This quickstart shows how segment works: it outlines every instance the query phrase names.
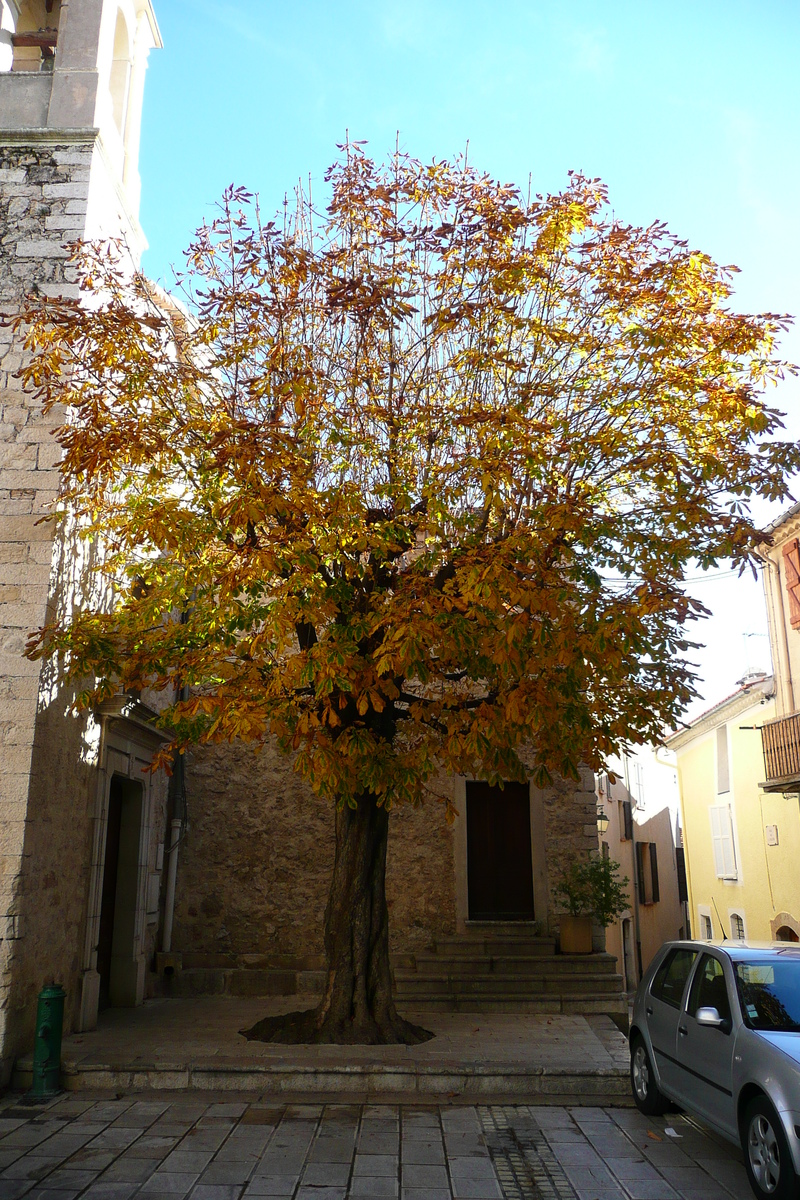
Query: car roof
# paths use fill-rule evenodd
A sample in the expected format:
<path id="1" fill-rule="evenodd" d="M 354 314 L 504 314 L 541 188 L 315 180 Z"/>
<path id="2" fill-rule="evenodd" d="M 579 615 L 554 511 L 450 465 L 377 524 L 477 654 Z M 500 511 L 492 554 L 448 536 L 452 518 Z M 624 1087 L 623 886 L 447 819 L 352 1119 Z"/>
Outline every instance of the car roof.
<path id="1" fill-rule="evenodd" d="M 800 959 L 800 943 L 784 942 L 763 942 L 744 940 L 723 939 L 725 940 L 684 940 L 667 943 L 671 947 L 691 948 L 700 951 L 711 948 L 721 951 L 733 960 L 748 960 L 754 957 L 763 958 L 776 957 Z"/>

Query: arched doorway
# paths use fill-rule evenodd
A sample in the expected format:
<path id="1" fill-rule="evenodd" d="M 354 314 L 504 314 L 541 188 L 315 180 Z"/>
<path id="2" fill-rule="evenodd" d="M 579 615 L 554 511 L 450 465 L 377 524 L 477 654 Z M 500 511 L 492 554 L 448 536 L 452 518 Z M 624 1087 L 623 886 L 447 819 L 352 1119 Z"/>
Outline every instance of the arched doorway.
<path id="1" fill-rule="evenodd" d="M 787 911 L 779 911 L 770 923 L 771 936 L 773 941 L 788 942 L 800 942 L 800 924 L 795 918 L 793 914 Z"/>

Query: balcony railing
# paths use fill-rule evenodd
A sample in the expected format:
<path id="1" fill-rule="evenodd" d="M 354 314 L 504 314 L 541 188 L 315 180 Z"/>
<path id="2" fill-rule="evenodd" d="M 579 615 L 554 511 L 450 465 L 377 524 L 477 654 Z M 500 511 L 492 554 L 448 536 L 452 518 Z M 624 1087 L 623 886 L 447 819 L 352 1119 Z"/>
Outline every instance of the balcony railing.
<path id="1" fill-rule="evenodd" d="M 763 750 L 766 774 L 766 790 L 780 790 L 779 784 L 794 784 L 800 790 L 800 712 L 786 717 L 777 719 L 765 724 L 761 728 Z"/>

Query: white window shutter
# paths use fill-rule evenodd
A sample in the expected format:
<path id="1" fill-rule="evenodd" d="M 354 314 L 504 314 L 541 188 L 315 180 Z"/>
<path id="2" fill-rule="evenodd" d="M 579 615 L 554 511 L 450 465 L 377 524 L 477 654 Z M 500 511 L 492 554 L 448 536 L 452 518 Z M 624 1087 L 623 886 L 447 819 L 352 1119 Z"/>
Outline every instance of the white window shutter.
<path id="1" fill-rule="evenodd" d="M 720 806 L 712 806 L 710 810 L 712 834 L 712 841 L 714 853 L 716 875 L 719 877 L 724 877 L 724 859 L 722 847 L 721 820 L 720 822 L 721 810 Z"/>
<path id="2" fill-rule="evenodd" d="M 710 811 L 716 875 L 721 878 L 736 879 L 738 874 L 735 853 L 730 805 L 711 806 Z"/>
<path id="3" fill-rule="evenodd" d="M 724 807 L 723 812 L 723 819 L 725 831 L 724 846 L 725 868 L 725 873 L 726 877 L 735 879 L 738 873 L 735 852 L 731 806 L 729 805 Z"/>

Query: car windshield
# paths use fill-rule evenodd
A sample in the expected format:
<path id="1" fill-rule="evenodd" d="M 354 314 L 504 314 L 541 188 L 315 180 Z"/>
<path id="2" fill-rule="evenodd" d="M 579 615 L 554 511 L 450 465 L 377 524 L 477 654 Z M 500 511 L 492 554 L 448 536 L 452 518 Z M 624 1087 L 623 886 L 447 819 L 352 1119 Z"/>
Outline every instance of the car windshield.
<path id="1" fill-rule="evenodd" d="M 745 962 L 736 962 L 735 967 L 736 980 L 743 1016 L 746 1024 L 754 1030 L 784 1032 L 800 1032 L 800 957 L 793 959 Z"/>

